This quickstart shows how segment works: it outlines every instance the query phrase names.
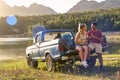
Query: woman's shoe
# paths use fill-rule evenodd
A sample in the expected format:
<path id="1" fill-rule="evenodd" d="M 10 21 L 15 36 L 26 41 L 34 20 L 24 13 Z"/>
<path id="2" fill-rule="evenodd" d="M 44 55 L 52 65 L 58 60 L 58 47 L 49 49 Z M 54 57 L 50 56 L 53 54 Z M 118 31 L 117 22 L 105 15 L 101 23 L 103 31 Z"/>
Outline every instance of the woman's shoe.
<path id="1" fill-rule="evenodd" d="M 85 68 L 89 67 L 88 66 L 87 62 L 85 61 L 82 62 L 82 63 Z"/>

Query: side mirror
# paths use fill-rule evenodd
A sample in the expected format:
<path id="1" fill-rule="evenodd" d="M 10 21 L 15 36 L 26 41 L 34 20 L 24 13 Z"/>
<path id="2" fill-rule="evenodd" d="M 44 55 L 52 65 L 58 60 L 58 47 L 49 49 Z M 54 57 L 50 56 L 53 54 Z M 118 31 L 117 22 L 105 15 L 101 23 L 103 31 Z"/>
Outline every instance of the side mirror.
<path id="1" fill-rule="evenodd" d="M 34 45 L 35 45 L 34 41 L 33 44 Z"/>

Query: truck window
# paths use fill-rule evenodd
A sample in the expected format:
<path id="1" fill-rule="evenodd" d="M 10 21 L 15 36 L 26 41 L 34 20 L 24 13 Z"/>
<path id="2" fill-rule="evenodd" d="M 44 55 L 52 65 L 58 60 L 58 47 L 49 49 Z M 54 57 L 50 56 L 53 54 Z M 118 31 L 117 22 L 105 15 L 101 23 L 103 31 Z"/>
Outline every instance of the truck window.
<path id="1" fill-rule="evenodd" d="M 35 39 L 36 44 L 37 43 L 40 42 L 40 35 L 37 35 Z"/>
<path id="2" fill-rule="evenodd" d="M 48 32 L 44 34 L 44 41 L 47 42 L 45 41 L 50 41 L 55 39 L 59 39 L 55 37 L 57 36 L 55 35 L 58 35 L 58 33 L 60 34 L 60 38 L 67 37 L 65 36 L 70 36 L 71 39 L 73 39 L 73 34 L 72 36 L 71 32 L 66 32 L 68 31 L 64 32 L 60 31 L 62 32 L 52 32 Z"/>
<path id="3" fill-rule="evenodd" d="M 44 38 L 45 43 L 47 41 L 54 40 L 54 39 L 56 35 L 56 33 L 52 32 L 48 33 L 45 33 Z"/>

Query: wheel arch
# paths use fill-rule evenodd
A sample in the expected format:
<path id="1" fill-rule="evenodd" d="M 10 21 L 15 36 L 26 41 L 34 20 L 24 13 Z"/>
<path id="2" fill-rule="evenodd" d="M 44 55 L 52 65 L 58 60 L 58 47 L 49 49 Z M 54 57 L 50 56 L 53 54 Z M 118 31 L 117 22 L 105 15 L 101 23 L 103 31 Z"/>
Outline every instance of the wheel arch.
<path id="1" fill-rule="evenodd" d="M 45 59 L 48 54 L 52 57 L 50 51 L 48 50 L 46 51 L 45 52 Z"/>

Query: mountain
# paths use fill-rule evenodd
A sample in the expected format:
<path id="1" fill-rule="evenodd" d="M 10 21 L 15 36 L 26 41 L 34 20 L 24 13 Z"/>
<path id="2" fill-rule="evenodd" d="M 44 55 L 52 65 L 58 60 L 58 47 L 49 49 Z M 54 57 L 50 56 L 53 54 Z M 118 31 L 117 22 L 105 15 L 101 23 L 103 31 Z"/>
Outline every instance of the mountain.
<path id="1" fill-rule="evenodd" d="M 101 5 L 102 9 L 106 9 L 115 8 L 119 8 L 120 6 L 120 0 L 108 0 L 101 3 Z"/>
<path id="2" fill-rule="evenodd" d="M 10 14 L 11 9 L 3 0 L 0 0 L 0 16 L 4 16 L 8 14 L 9 11 L 10 15 L 11 13 Z"/>
<path id="3" fill-rule="evenodd" d="M 26 16 L 33 15 L 39 15 L 52 14 L 57 14 L 55 11 L 48 7 L 46 7 L 42 5 L 40 5 L 36 3 L 31 4 L 28 8 L 27 8 L 23 6 L 19 7 L 17 6 L 11 7 L 8 5 L 2 0 L 0 0 L 0 7 L 1 5 L 0 10 L 0 16 L 4 16 L 13 15 L 19 15 L 24 16 L 28 15 Z"/>
<path id="4" fill-rule="evenodd" d="M 92 11 L 99 9 L 106 9 L 115 8 L 119 8 L 120 6 L 120 0 L 107 0 L 100 3 L 97 2 L 93 0 L 89 1 L 85 0 L 83 0 L 79 2 L 68 11 L 68 13 L 75 12 L 79 12 Z"/>

